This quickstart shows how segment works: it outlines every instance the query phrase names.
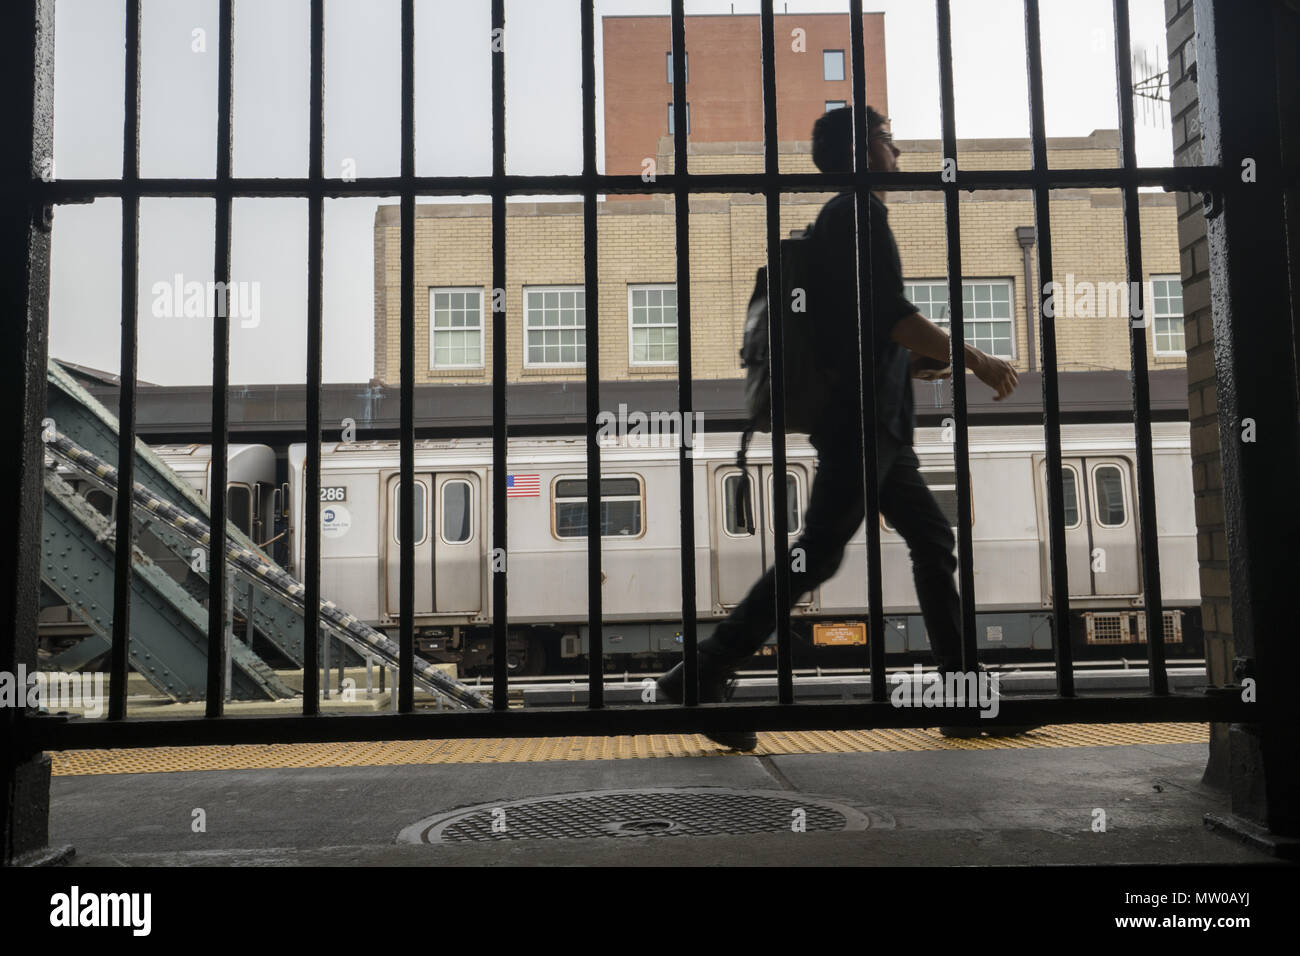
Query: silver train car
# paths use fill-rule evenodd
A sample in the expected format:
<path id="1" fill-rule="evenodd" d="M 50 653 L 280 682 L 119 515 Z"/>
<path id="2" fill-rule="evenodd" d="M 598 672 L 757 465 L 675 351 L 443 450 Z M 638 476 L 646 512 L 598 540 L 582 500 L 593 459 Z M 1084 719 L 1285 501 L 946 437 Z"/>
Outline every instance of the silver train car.
<path id="1" fill-rule="evenodd" d="M 580 664 L 588 650 L 585 438 L 518 438 L 508 443 L 510 671 L 528 675 Z M 1053 644 L 1047 528 L 1046 458 L 1040 426 L 1000 426 L 969 429 L 976 622 L 981 655 L 991 660 L 1050 659 Z M 420 652 L 436 660 L 459 662 L 463 675 L 492 667 L 491 602 L 492 453 L 489 439 L 418 440 L 415 447 L 415 634 Z M 1144 588 L 1136 505 L 1136 464 L 1132 425 L 1108 423 L 1062 426 L 1072 641 L 1079 659 L 1145 658 Z M 615 666 L 660 666 L 681 648 L 678 448 L 639 447 L 627 437 L 602 449 L 601 509 L 604 652 Z M 369 623 L 394 634 L 399 626 L 399 445 L 388 440 L 323 445 L 320 510 L 322 595 Z M 745 477 L 736 468 L 737 433 L 698 435 L 693 447 L 697 620 L 701 638 L 739 601 L 774 558 L 773 471 L 768 436 L 755 436 Z M 1170 658 L 1200 656 L 1199 582 L 1188 423 L 1152 423 L 1154 476 L 1158 499 L 1158 542 L 1165 636 Z M 863 663 L 866 637 L 865 528 L 858 529 L 836 574 L 793 607 L 797 663 Z M 928 651 L 905 542 L 882 519 L 881 558 L 887 653 L 923 660 Z M 956 527 L 954 451 L 938 429 L 920 428 L 915 445 L 923 476 Z M 790 542 L 799 535 L 816 466 L 816 451 L 800 436 L 790 436 L 787 444 Z M 289 446 L 290 571 L 303 567 L 303 522 L 312 512 L 303 498 L 305 444 Z M 737 499 L 742 480 L 750 483 L 759 533 L 747 534 L 739 527 Z"/>

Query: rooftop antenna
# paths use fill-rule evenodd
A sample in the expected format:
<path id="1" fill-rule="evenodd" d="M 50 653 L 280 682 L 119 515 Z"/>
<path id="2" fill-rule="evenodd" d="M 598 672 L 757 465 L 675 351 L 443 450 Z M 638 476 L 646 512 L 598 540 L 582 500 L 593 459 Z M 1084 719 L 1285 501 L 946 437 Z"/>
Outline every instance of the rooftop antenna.
<path id="1" fill-rule="evenodd" d="M 1158 40 L 1150 50 L 1143 46 L 1135 45 L 1131 51 L 1132 90 L 1144 125 L 1166 129 L 1169 118 L 1169 82 L 1168 63 Z"/>

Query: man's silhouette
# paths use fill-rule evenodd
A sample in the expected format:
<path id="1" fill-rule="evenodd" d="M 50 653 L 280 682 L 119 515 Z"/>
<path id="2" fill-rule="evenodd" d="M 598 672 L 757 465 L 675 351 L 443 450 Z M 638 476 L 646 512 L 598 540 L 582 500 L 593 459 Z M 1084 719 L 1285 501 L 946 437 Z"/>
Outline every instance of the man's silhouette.
<path id="1" fill-rule="evenodd" d="M 900 258 L 883 202 L 871 195 L 871 267 L 868 318 L 875 343 L 876 431 L 881 512 L 908 544 L 916 589 L 933 655 L 941 671 L 961 670 L 960 601 L 953 579 L 955 539 L 947 520 L 921 476 L 912 446 L 914 420 L 911 377 L 949 377 L 951 372 L 924 371 L 949 366 L 950 337 L 926 318 L 904 297 Z M 846 545 L 865 518 L 858 376 L 857 257 L 855 239 L 854 192 L 850 190 L 834 197 L 822 209 L 807 241 L 813 243 L 811 260 L 821 265 L 809 298 L 809 316 L 827 327 L 828 372 L 835 382 L 829 413 L 809 437 L 820 457 L 801 537 L 792 545 L 804 550 L 804 569 L 790 572 L 793 601 L 831 577 L 840 565 Z M 734 666 L 754 654 L 775 627 L 775 571 L 770 568 L 712 635 L 698 644 L 701 702 L 723 701 Z M 843 107 L 824 114 L 813 127 L 813 161 L 823 173 L 853 171 L 852 109 Z M 997 401 L 1012 393 L 1018 381 L 1011 364 L 966 345 L 966 367 L 994 390 Z M 898 152 L 888 131 L 888 119 L 867 106 L 870 169 L 895 172 Z M 680 663 L 657 681 L 660 698 L 681 703 L 684 665 Z M 726 747 L 748 750 L 757 746 L 753 732 L 716 732 L 707 736 Z"/>

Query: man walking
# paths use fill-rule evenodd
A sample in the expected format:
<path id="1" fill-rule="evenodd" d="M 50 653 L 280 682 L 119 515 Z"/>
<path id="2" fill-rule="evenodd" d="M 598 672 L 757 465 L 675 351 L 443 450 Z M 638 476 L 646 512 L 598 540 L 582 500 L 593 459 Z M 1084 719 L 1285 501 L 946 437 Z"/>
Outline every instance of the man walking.
<path id="1" fill-rule="evenodd" d="M 953 531 L 922 478 L 912 445 L 914 418 L 911 377 L 939 377 L 921 369 L 950 363 L 949 336 L 920 313 L 904 296 L 900 259 L 884 203 L 871 195 L 871 273 L 867 314 L 875 344 L 876 433 L 881 512 L 908 544 L 916 589 L 933 655 L 941 671 L 961 670 L 961 603 L 952 577 L 956 568 Z M 864 519 L 860 403 L 857 390 L 858 334 L 854 194 L 851 189 L 834 197 L 822 209 L 811 231 L 812 260 L 822 265 L 809 301 L 828 330 L 829 373 L 835 383 L 831 411 L 809 437 L 820 457 L 802 534 L 794 546 L 804 550 L 804 569 L 790 572 L 791 597 L 795 600 L 830 578 L 841 564 L 845 547 Z M 701 702 L 723 701 L 734 666 L 754 654 L 775 627 L 775 571 L 770 568 L 709 638 L 698 643 Z M 813 161 L 823 173 L 853 171 L 853 120 L 851 107 L 825 113 L 813 127 Z M 993 390 L 997 401 L 1011 394 L 1018 382 L 1011 364 L 966 345 L 966 367 Z M 888 119 L 868 106 L 869 165 L 872 170 L 895 172 L 899 153 L 888 130 Z M 680 704 L 683 698 L 684 665 L 680 663 L 656 682 L 661 698 Z M 716 732 L 707 736 L 726 747 L 748 751 L 758 744 L 753 732 Z"/>

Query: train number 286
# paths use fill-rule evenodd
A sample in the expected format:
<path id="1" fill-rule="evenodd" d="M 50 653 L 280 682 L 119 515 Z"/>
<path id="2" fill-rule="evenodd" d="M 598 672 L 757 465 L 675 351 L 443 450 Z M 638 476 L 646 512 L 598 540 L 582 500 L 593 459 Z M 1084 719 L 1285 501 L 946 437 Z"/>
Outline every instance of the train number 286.
<path id="1" fill-rule="evenodd" d="M 320 501 L 325 502 L 341 502 L 346 500 L 346 486 L 334 486 L 332 487 L 322 487 L 320 490 Z"/>

